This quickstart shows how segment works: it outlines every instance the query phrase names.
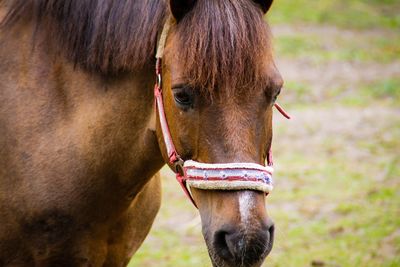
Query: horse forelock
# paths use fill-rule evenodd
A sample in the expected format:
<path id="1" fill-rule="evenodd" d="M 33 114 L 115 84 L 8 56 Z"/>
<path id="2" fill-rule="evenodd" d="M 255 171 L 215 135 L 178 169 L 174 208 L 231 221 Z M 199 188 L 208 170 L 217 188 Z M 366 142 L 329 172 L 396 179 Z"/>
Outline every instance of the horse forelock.
<path id="1" fill-rule="evenodd" d="M 193 86 L 204 90 L 211 95 L 216 93 L 224 95 L 240 92 L 249 92 L 249 90 L 264 90 L 268 82 L 268 77 L 265 73 L 265 67 L 271 51 L 270 40 L 270 29 L 264 20 L 262 11 L 253 1 L 245 0 L 228 1 L 224 0 L 215 0 L 213 1 L 198 1 L 191 11 L 176 25 L 172 38 L 176 53 L 184 66 L 183 75 L 187 82 Z M 166 53 L 173 51 L 173 47 L 166 50 Z"/>
<path id="2" fill-rule="evenodd" d="M 0 26 L 4 29 L 8 29 L 21 21 L 28 21 L 35 24 L 36 29 L 35 34 L 42 32 L 46 33 L 47 38 L 56 39 L 59 49 L 66 54 L 68 58 L 76 64 L 90 70 L 99 71 L 105 74 L 134 70 L 140 68 L 154 60 L 154 51 L 157 39 L 157 35 L 164 22 L 168 10 L 164 0 L 62 0 L 0 0 L 0 5 L 5 7 L 8 11 Z"/>

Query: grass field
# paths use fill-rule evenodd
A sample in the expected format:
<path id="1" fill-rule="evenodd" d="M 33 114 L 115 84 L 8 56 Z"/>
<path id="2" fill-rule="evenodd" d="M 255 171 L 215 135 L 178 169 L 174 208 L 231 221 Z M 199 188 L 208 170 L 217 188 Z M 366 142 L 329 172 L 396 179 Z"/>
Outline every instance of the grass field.
<path id="1" fill-rule="evenodd" d="M 279 101 L 294 117 L 290 122 L 275 114 L 274 154 L 276 167 L 275 190 L 268 198 L 268 210 L 275 222 L 277 231 L 274 249 L 263 266 L 287 267 L 308 266 L 349 267 L 400 267 L 400 1 L 396 0 L 297 0 L 276 0 L 268 18 L 272 27 L 277 63 L 286 82 Z M 163 204 L 151 233 L 128 266 L 165 267 L 211 266 L 202 236 L 200 220 L 196 211 L 184 196 L 170 171 L 163 168 Z"/>

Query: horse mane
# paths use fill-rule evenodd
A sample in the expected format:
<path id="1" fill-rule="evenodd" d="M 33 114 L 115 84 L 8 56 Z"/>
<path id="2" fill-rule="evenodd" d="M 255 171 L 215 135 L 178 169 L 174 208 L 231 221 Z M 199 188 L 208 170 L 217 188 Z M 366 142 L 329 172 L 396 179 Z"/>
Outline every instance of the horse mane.
<path id="1" fill-rule="evenodd" d="M 157 37 L 170 11 L 165 0 L 8 0 L 0 0 L 0 5 L 5 5 L 8 11 L 0 27 L 11 27 L 20 21 L 35 22 L 37 32 L 46 32 L 48 37 L 57 39 L 59 48 L 75 63 L 87 69 L 107 74 L 134 70 L 151 63 L 154 59 Z M 268 78 L 265 74 L 265 61 L 269 60 L 266 54 L 270 49 L 270 35 L 268 26 L 264 20 L 262 11 L 255 1 L 247 0 L 213 0 L 209 1 L 198 0 L 190 11 L 178 22 L 171 35 L 175 39 L 174 46 L 166 49 L 166 53 L 175 50 L 185 66 L 184 73 L 187 82 L 212 94 L 214 89 L 230 91 L 244 89 L 248 90 L 252 88 L 265 89 Z"/>
<path id="2" fill-rule="evenodd" d="M 177 45 L 178 57 L 185 67 L 183 75 L 186 81 L 196 88 L 200 88 L 213 95 L 215 89 L 224 94 L 238 93 L 243 96 L 243 91 L 248 93 L 252 90 L 264 90 L 268 87 L 269 79 L 266 66 L 271 59 L 270 30 L 264 19 L 264 15 L 261 9 L 254 1 L 246 0 L 229 1 L 225 0 L 214 0 L 212 1 L 197 1 L 192 10 L 178 23 L 172 36 L 176 41 L 173 45 Z M 166 48 L 165 53 L 174 50 Z"/>
<path id="3" fill-rule="evenodd" d="M 28 20 L 36 25 L 36 34 L 40 31 L 48 33 L 49 37 L 56 38 L 61 51 L 65 52 L 67 57 L 75 63 L 89 70 L 99 71 L 105 74 L 115 73 L 137 69 L 151 62 L 154 58 L 155 49 L 158 33 L 164 23 L 168 9 L 164 0 L 61 0 L 0 0 L 0 5 L 5 6 L 8 12 L 0 25 L 3 28 L 10 28 L 18 22 Z"/>

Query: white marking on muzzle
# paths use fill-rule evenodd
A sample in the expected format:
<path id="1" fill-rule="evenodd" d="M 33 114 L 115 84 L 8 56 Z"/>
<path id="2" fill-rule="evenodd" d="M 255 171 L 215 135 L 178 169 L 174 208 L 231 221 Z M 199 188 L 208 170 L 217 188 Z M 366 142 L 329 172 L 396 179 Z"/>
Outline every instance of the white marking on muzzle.
<path id="1" fill-rule="evenodd" d="M 254 207 L 254 193 L 253 195 L 251 191 L 240 191 L 242 192 L 238 192 L 239 196 L 239 209 L 241 218 L 241 222 L 246 226 L 249 222 L 251 217 L 251 213 Z"/>

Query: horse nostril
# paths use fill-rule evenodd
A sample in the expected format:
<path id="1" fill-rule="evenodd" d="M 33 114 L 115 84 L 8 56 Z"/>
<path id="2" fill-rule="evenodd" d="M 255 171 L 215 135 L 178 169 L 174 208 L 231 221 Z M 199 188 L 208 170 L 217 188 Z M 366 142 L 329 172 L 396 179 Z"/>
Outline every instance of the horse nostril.
<path id="1" fill-rule="evenodd" d="M 246 236 L 240 231 L 230 230 L 220 230 L 215 233 L 214 240 L 214 246 L 218 252 L 218 255 L 225 260 L 230 261 L 237 258 L 242 256 L 244 251 L 246 250 L 245 245 L 246 239 L 245 241 Z"/>
<path id="2" fill-rule="evenodd" d="M 266 253 L 269 254 L 272 249 L 274 240 L 274 234 L 275 228 L 274 223 L 270 223 L 267 227 L 268 227 L 268 235 L 269 233 L 268 243 L 266 245 Z"/>
<path id="3" fill-rule="evenodd" d="M 218 252 L 219 256 L 224 259 L 229 260 L 233 255 L 229 248 L 229 246 L 227 240 L 227 236 L 231 235 L 230 234 L 228 231 L 224 230 L 220 230 L 216 232 L 214 236 L 214 247 Z"/>
<path id="4" fill-rule="evenodd" d="M 233 233 L 232 233 L 225 235 L 226 245 L 227 243 L 227 248 L 232 256 L 235 258 L 241 257 L 246 249 L 246 243 L 245 236 L 239 232 L 235 232 Z"/>
<path id="5" fill-rule="evenodd" d="M 273 236 L 275 228 L 274 224 L 273 223 L 269 226 L 268 231 L 269 232 L 271 236 Z"/>

